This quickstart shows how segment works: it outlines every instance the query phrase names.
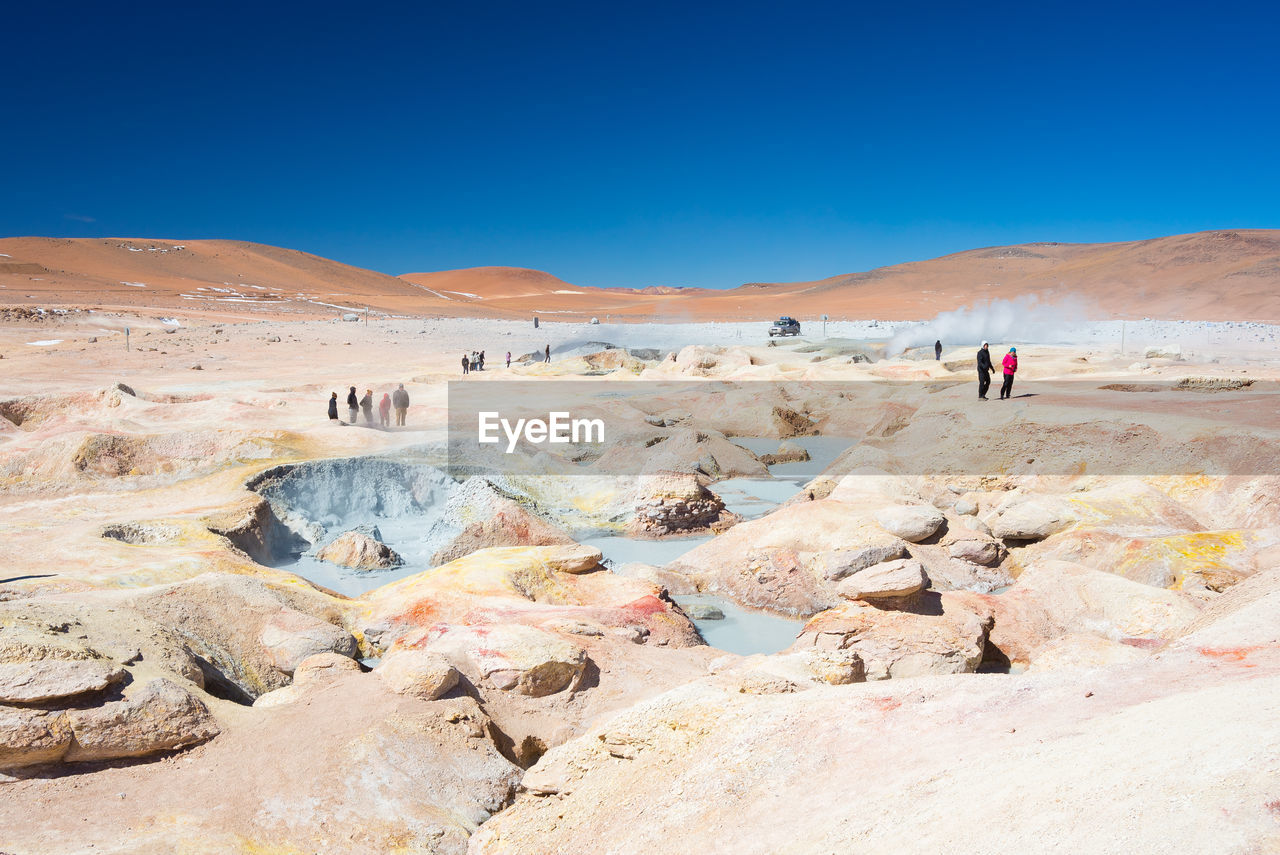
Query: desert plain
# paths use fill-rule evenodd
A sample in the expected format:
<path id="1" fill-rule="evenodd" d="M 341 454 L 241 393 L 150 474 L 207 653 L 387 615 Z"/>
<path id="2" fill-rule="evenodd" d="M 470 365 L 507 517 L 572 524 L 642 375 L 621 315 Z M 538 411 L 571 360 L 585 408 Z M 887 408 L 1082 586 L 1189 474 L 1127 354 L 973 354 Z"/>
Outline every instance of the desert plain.
<path id="1" fill-rule="evenodd" d="M 1280 236 L 1258 231 L 1192 235 L 1124 245 L 1003 247 L 811 283 L 750 285 L 720 293 L 592 288 L 509 267 L 391 277 L 280 249 L 227 242 L 0 239 L 0 852 L 831 853 L 858 852 L 1280 852 Z M 468 452 L 457 421 L 462 395 L 541 406 L 569 400 L 606 424 L 608 443 L 524 452 L 499 464 Z M 974 356 L 981 339 L 1020 358 L 1011 399 L 979 401 Z M 375 403 L 403 383 L 410 400 L 405 425 L 380 425 Z M 349 387 L 374 392 L 373 424 L 346 412 Z M 802 321 L 801 336 L 771 340 L 768 322 L 784 313 Z M 461 375 L 461 356 L 484 349 L 486 370 Z"/>

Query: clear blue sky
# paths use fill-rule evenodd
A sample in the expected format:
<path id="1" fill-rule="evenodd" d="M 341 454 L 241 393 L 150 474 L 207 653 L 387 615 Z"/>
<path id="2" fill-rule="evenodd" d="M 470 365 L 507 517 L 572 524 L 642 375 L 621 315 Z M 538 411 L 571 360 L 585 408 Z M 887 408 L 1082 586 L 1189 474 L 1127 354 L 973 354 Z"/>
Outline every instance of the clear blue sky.
<path id="1" fill-rule="evenodd" d="M 1280 227 L 1280 14 L 1273 3 L 688 3 L 648 2 L 533 3 L 527 2 L 380 4 L 9 4 L 0 59 L 0 235 L 234 238 L 292 247 L 390 273 L 497 264 L 540 268 L 582 285 L 733 285 L 819 278 L 981 246 L 1039 240 L 1122 240 L 1224 227 Z"/>

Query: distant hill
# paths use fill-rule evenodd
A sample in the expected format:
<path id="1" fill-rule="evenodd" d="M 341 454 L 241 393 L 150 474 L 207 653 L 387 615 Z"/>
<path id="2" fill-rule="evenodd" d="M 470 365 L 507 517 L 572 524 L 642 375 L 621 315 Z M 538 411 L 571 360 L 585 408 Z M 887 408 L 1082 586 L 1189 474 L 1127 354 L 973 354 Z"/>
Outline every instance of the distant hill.
<path id="1" fill-rule="evenodd" d="M 395 277 L 293 250 L 239 241 L 213 240 L 182 241 L 147 239 L 62 239 L 24 237 L 0 239 L 0 302 L 9 303 L 170 309 L 221 314 L 248 314 L 278 312 L 302 315 L 331 315 L 346 308 L 378 307 L 424 313 L 449 310 L 449 303 Z"/>
<path id="2" fill-rule="evenodd" d="M 1009 298 L 1028 294 L 1051 300 L 1070 295 L 1094 308 L 1100 316 L 1280 321 L 1280 230 L 1235 230 L 1207 232 L 1123 243 L 1093 244 L 1040 243 L 977 249 L 936 258 L 808 282 L 747 285 L 725 293 L 726 300 L 735 292 L 752 301 L 785 300 L 791 312 L 853 317 L 914 318 L 930 317 L 939 311 L 999 297 Z"/>
<path id="3" fill-rule="evenodd" d="M 638 289 L 573 285 L 543 271 L 512 267 L 487 267 L 390 276 L 293 250 L 237 241 L 205 240 L 0 238 L 0 304 L 114 306 L 255 317 L 273 313 L 320 317 L 367 306 L 382 312 L 422 316 L 465 316 L 585 321 L 767 320 L 784 313 L 808 321 L 827 313 L 833 318 L 919 319 L 987 300 L 1031 295 L 1050 302 L 1070 296 L 1098 316 L 1280 321 L 1280 230 L 1232 230 L 1105 244 L 1039 243 L 981 249 L 806 282 L 748 284 L 725 290 L 654 286 Z"/>

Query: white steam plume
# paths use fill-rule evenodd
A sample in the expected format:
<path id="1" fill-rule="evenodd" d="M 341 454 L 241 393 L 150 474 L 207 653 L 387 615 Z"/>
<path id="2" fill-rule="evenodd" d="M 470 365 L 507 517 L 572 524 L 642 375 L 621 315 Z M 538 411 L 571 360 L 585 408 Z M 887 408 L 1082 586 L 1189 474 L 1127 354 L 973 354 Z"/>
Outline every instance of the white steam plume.
<path id="1" fill-rule="evenodd" d="M 894 335 L 886 349 L 886 355 L 894 356 L 909 348 L 933 345 L 935 341 L 941 341 L 946 348 L 955 345 L 976 345 L 985 340 L 995 345 L 1014 343 L 1069 344 L 1089 341 L 1086 305 L 1082 300 L 1070 297 L 1052 302 L 1041 301 L 1036 295 L 1026 294 L 1010 299 L 997 299 L 990 302 L 941 313 L 932 320 L 903 330 Z"/>

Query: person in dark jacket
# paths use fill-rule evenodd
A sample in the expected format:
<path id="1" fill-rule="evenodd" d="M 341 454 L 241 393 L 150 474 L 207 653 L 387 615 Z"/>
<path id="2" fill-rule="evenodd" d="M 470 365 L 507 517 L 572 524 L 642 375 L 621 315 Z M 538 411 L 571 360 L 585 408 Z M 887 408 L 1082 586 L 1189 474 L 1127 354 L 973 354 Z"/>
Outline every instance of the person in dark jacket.
<path id="1" fill-rule="evenodd" d="M 509 370 L 511 362 L 511 353 L 509 350 L 506 354 L 506 366 Z"/>
<path id="2" fill-rule="evenodd" d="M 464 354 L 461 359 L 462 368 L 462 372 L 464 376 L 469 373 L 469 369 L 470 361 L 468 355 Z"/>
<path id="3" fill-rule="evenodd" d="M 545 350 L 545 362 L 548 363 L 550 362 L 550 358 L 551 352 L 549 344 L 547 344 Z"/>
<path id="4" fill-rule="evenodd" d="M 936 340 L 934 345 L 935 355 L 935 361 L 940 360 L 941 355 L 943 348 L 940 340 Z"/>
<path id="5" fill-rule="evenodd" d="M 359 409 L 359 400 L 356 393 L 356 387 L 349 387 L 349 393 L 347 397 L 347 404 L 349 411 L 349 424 L 356 424 L 358 419 Z"/>
<path id="6" fill-rule="evenodd" d="M 367 389 L 365 395 L 360 401 L 360 405 L 363 412 L 366 423 L 371 426 L 373 425 L 373 397 L 371 389 Z"/>
<path id="7" fill-rule="evenodd" d="M 979 382 L 979 400 L 988 400 L 986 394 L 989 388 L 993 371 L 993 365 L 991 361 L 988 342 L 983 341 L 980 349 L 977 354 L 977 367 Z"/>
<path id="8" fill-rule="evenodd" d="M 338 397 L 337 392 L 332 392 L 328 405 L 328 416 L 331 421 L 339 421 L 338 410 Z"/>
<path id="9" fill-rule="evenodd" d="M 406 416 L 410 401 L 409 397 L 402 382 L 398 388 L 392 395 L 392 403 L 395 409 L 397 426 L 404 426 L 406 422 Z"/>
<path id="10" fill-rule="evenodd" d="M 1000 392 L 1000 399 L 1006 399 L 1010 398 L 1015 374 L 1017 370 L 1017 362 L 1016 347 L 1011 347 L 1002 361 L 1002 365 L 1004 377 L 1003 383 Z"/>
<path id="11" fill-rule="evenodd" d="M 481 350 L 478 357 L 478 366 L 479 370 L 484 371 L 485 355 L 485 351 Z"/>

